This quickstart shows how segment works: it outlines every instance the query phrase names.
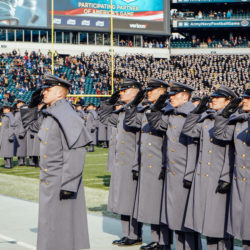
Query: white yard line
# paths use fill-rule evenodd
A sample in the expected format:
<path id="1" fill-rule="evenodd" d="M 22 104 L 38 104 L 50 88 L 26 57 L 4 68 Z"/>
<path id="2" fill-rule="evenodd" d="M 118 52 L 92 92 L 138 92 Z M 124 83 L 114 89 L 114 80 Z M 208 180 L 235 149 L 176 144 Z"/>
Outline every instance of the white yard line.
<path id="1" fill-rule="evenodd" d="M 36 250 L 36 247 L 27 243 L 20 241 L 18 241 L 14 239 L 4 235 L 0 234 L 0 238 L 3 240 L 7 241 L 8 242 L 6 243 L 11 242 L 12 245 L 14 241 L 16 245 L 24 247 L 28 249 L 35 250 Z"/>

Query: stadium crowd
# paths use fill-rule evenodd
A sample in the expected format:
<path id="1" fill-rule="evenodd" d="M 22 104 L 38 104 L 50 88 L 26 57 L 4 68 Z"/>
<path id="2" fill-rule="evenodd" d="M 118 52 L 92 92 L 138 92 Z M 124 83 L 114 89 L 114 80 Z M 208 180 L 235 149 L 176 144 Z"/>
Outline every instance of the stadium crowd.
<path id="1" fill-rule="evenodd" d="M 114 72 L 115 82 L 115 89 L 118 86 L 119 78 L 124 77 L 132 78 L 145 83 L 148 77 L 154 77 L 168 81 L 178 81 L 187 84 L 196 88 L 195 94 L 201 96 L 209 93 L 213 90 L 213 86 L 217 84 L 223 84 L 234 89 L 237 92 L 241 93 L 245 84 L 249 81 L 249 68 L 250 64 L 249 55 L 199 55 L 171 56 L 170 59 L 157 59 L 149 55 L 147 56 L 139 55 L 133 55 L 121 56 L 115 55 L 115 68 Z M 93 88 L 97 94 L 108 94 L 111 90 L 111 59 L 109 54 L 105 53 L 94 53 L 88 56 L 83 53 L 77 57 L 68 56 L 64 57 L 56 56 L 55 74 L 62 78 L 67 78 L 73 85 L 72 94 L 85 94 L 85 81 L 87 76 L 93 79 Z M 51 59 L 50 55 L 45 55 L 40 52 L 33 52 L 24 56 L 20 56 L 15 50 L 12 54 L 0 54 L 0 77 L 1 91 L 0 98 L 3 99 L 5 94 L 12 95 L 6 92 L 9 82 L 13 81 L 16 89 L 20 92 L 32 91 L 42 82 L 44 73 L 49 71 L 51 67 Z"/>

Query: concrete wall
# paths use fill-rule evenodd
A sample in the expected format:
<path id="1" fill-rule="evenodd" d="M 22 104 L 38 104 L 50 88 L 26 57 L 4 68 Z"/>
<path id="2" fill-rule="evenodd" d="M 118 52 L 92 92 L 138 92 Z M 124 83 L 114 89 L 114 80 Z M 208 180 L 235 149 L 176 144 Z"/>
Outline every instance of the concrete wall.
<path id="1" fill-rule="evenodd" d="M 159 49 L 155 48 L 151 49 L 149 48 L 131 47 L 114 47 L 114 53 L 118 54 L 122 56 L 129 54 L 135 54 L 152 55 L 156 58 L 169 58 L 170 54 L 173 55 L 203 54 L 250 54 L 250 48 L 215 48 L 211 49 L 207 48 L 177 48 L 169 50 L 170 49 Z M 110 46 L 81 45 L 61 44 L 55 44 L 54 49 L 60 54 L 69 54 L 73 56 L 79 55 L 83 52 L 88 55 L 94 52 L 105 52 L 110 53 Z M 50 49 L 51 51 L 51 44 L 47 43 L 37 43 L 15 42 L 0 42 L 0 53 L 6 53 L 11 52 L 14 48 L 21 51 L 20 52 L 22 55 L 27 50 L 28 52 L 41 50 L 42 53 L 47 54 Z"/>
<path id="2" fill-rule="evenodd" d="M 110 46 L 81 45 L 61 44 L 54 44 L 54 49 L 60 54 L 80 55 L 83 51 L 87 55 L 88 55 L 94 52 L 106 52 L 110 53 L 111 49 Z M 50 49 L 51 51 L 51 44 L 47 43 L 35 43 L 15 42 L 0 42 L 0 53 L 7 53 L 13 51 L 13 49 L 20 50 L 21 55 L 27 50 L 28 52 L 41 50 L 41 52 L 47 54 Z M 169 58 L 169 49 L 158 49 L 154 48 L 154 49 L 135 47 L 114 47 L 114 53 L 118 54 L 122 56 L 129 54 L 135 54 L 152 55 L 157 58 Z"/>

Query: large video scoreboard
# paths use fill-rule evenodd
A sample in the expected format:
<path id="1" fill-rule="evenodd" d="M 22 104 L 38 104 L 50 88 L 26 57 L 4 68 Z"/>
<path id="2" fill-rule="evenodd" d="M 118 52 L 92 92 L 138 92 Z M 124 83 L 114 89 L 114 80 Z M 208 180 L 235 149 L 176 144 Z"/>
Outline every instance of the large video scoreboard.
<path id="1" fill-rule="evenodd" d="M 112 0 L 112 7 L 114 32 L 129 33 L 135 33 L 167 35 L 170 34 L 170 1 L 162 0 Z M 110 31 L 111 11 L 111 0 L 53 0 L 54 6 L 54 24 L 57 29 L 77 30 L 92 31 L 99 31 L 106 32 Z M 50 28 L 52 23 L 51 16 L 51 0 L 25 0 L 18 6 L 18 1 L 4 0 L 0 0 L 0 25 L 5 26 L 21 27 L 44 28 Z"/>

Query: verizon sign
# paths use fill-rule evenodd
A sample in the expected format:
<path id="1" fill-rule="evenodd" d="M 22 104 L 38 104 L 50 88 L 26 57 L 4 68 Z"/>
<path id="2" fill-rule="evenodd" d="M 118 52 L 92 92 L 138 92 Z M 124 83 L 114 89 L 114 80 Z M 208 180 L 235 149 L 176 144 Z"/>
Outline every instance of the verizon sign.
<path id="1" fill-rule="evenodd" d="M 130 28 L 135 29 L 147 29 L 148 24 L 141 24 L 135 23 L 137 24 L 129 24 Z"/>

